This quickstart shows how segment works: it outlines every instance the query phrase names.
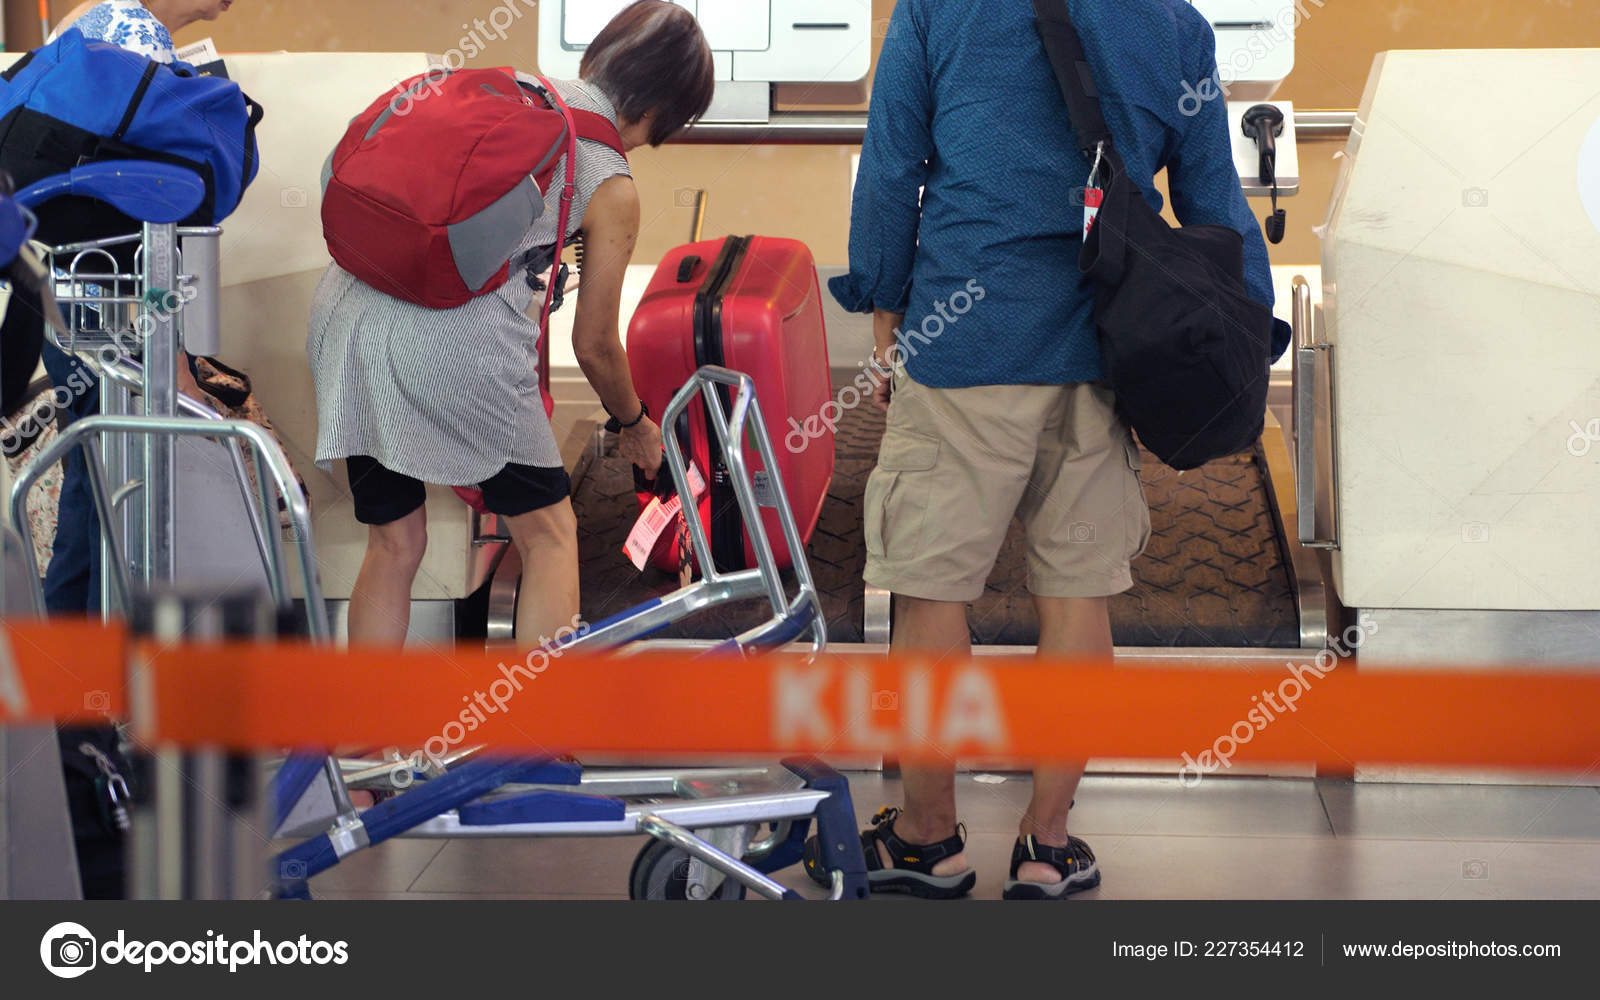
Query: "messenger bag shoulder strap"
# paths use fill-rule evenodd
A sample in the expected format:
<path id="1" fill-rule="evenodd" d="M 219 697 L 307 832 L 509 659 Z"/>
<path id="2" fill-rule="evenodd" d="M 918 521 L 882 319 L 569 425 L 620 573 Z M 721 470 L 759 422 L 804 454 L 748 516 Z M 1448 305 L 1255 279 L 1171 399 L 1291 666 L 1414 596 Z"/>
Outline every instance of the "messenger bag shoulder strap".
<path id="1" fill-rule="evenodd" d="M 1099 94 L 1079 36 L 1071 20 L 1067 0 L 1033 0 L 1036 17 L 1036 28 L 1043 43 L 1067 106 L 1080 149 L 1091 154 L 1099 143 L 1104 142 L 1108 147 L 1112 145 L 1112 135 L 1104 119 L 1099 99 Z"/>

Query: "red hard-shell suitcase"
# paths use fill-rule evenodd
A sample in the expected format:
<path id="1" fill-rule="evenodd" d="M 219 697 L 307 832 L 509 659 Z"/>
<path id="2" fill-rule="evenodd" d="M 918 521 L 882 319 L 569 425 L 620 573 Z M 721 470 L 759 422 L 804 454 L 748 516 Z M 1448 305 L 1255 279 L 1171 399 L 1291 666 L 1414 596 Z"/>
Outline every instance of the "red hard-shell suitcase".
<path id="1" fill-rule="evenodd" d="M 718 365 L 751 375 L 793 516 L 803 540 L 809 542 L 828 492 L 834 461 L 833 424 L 821 418 L 832 391 L 819 283 L 810 249 L 798 241 L 755 236 L 701 242 L 677 248 L 662 260 L 630 324 L 627 347 L 633 379 L 650 412 L 660 418 L 672 397 L 701 365 Z M 709 446 L 705 405 L 692 403 L 676 428 L 663 427 L 663 434 L 674 433 L 709 485 L 699 505 L 718 568 L 731 571 L 756 565 L 726 468 Z M 659 568 L 673 573 L 681 567 L 677 535 L 669 529 L 654 548 L 650 560 Z M 754 446 L 746 439 L 744 452 L 759 500 L 766 507 L 771 481 Z M 764 510 L 764 527 L 781 566 L 793 564 L 775 509 Z"/>

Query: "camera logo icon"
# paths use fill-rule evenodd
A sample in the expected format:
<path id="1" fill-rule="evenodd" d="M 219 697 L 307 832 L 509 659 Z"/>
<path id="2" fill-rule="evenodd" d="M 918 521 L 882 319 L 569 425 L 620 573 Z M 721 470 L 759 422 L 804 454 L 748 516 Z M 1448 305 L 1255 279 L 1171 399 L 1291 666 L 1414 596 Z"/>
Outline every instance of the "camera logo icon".
<path id="1" fill-rule="evenodd" d="M 1068 527 L 1070 543 L 1089 544 L 1096 542 L 1097 534 L 1095 525 L 1088 522 L 1073 522 Z"/>
<path id="2" fill-rule="evenodd" d="M 40 944 L 40 953 L 43 964 L 53 975 L 65 979 L 77 978 L 96 967 L 98 950 L 96 939 L 83 925 L 72 922 L 63 922 L 55 925 L 45 932 Z"/>
<path id="3" fill-rule="evenodd" d="M 1487 880 L 1489 876 L 1489 864 L 1488 860 L 1472 859 L 1462 861 L 1462 878 L 1468 880 Z"/>
<path id="4" fill-rule="evenodd" d="M 897 692 L 889 690 L 879 690 L 872 693 L 871 706 L 874 711 L 896 711 L 899 707 L 899 697 Z"/>
<path id="5" fill-rule="evenodd" d="M 1487 207 L 1489 203 L 1489 193 L 1486 189 L 1479 187 L 1462 189 L 1462 206 L 1469 208 L 1480 208 Z"/>
<path id="6" fill-rule="evenodd" d="M 1465 543 L 1485 543 L 1489 541 L 1490 535 L 1490 525 L 1482 522 L 1467 522 L 1462 525 L 1462 538 Z"/>
<path id="7" fill-rule="evenodd" d="M 696 206 L 700 192 L 699 190 L 692 188 L 679 188 L 675 190 L 675 203 L 676 207 L 687 207 L 691 208 Z"/>
<path id="8" fill-rule="evenodd" d="M 287 208 L 303 208 L 307 206 L 308 202 L 307 192 L 303 189 L 298 187 L 291 187 L 283 189 L 280 198 L 281 206 Z"/>
<path id="9" fill-rule="evenodd" d="M 85 693 L 84 703 L 85 711 L 104 714 L 110 712 L 111 704 L 109 691 L 97 690 Z"/>

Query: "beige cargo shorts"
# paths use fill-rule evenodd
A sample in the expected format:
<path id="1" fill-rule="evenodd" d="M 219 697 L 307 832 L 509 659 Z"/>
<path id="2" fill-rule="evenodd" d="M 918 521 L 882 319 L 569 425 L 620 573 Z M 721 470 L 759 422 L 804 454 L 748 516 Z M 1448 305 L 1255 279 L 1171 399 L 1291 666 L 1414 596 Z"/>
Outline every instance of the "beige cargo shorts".
<path id="1" fill-rule="evenodd" d="M 1138 476 L 1140 453 L 1129 430 L 1116 418 L 1111 391 L 1099 384 L 989 386 L 951 389 L 920 386 L 902 371 L 897 373 L 878 463 L 865 488 L 866 583 L 902 595 L 936 601 L 971 602 L 981 596 L 1014 515 L 1025 529 L 1029 590 L 1037 596 L 1062 598 L 1110 596 L 1131 588 L 1130 563 L 1148 544 L 1151 521 Z"/>

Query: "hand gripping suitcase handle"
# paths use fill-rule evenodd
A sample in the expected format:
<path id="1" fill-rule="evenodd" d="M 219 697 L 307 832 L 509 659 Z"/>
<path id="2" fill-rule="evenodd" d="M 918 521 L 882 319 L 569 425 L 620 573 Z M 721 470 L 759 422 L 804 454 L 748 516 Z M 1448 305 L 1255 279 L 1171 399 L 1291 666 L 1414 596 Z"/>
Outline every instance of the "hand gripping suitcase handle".
<path id="1" fill-rule="evenodd" d="M 572 114 L 549 80 L 541 76 L 537 78 L 552 104 L 562 115 L 566 124 L 567 152 L 565 160 L 564 185 L 562 191 L 551 280 L 546 283 L 546 293 L 540 316 L 539 331 L 539 368 L 541 389 L 548 394 L 550 385 L 549 340 L 549 321 L 556 282 L 554 269 L 559 261 L 575 195 L 575 180 L 577 145 L 576 127 Z"/>

